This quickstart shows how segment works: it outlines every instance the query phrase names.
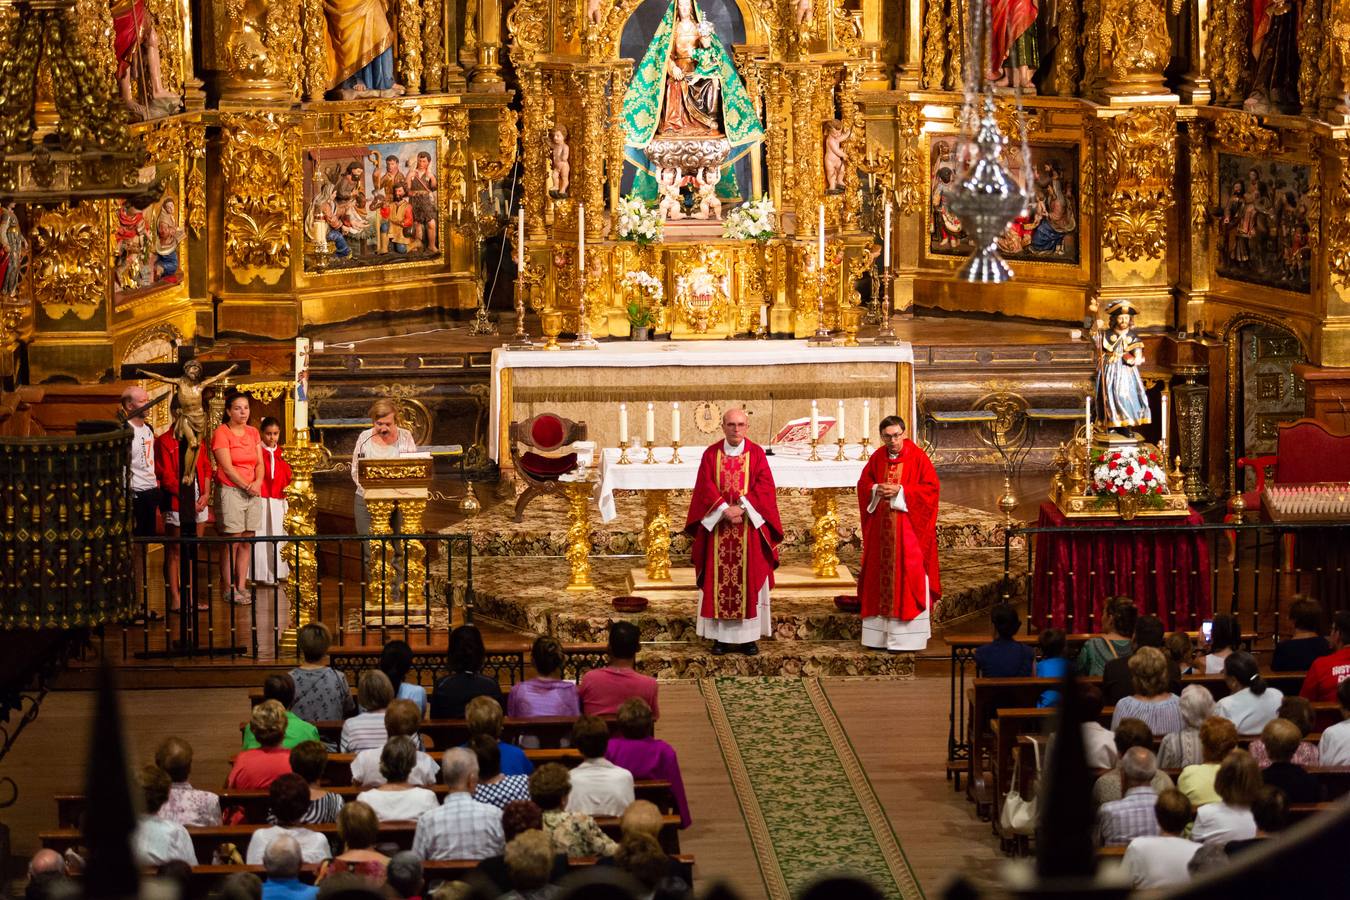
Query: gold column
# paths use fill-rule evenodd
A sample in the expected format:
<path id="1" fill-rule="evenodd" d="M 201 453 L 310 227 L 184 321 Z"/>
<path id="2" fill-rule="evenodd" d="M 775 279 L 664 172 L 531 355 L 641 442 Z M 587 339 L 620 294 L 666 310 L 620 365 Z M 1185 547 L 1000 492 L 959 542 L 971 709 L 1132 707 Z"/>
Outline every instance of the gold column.
<path id="1" fill-rule="evenodd" d="M 669 492 L 665 490 L 645 491 L 646 516 L 642 541 L 646 555 L 646 573 L 648 578 L 654 581 L 667 581 L 671 580 L 669 551 L 670 545 Z"/>
<path id="2" fill-rule="evenodd" d="M 478 14 L 476 19 L 478 30 L 476 43 L 478 52 L 477 62 L 470 81 L 470 90 L 477 92 L 501 91 L 505 89 L 505 83 L 500 73 L 499 56 L 501 45 L 501 6 L 498 0 L 478 0 Z"/>
<path id="3" fill-rule="evenodd" d="M 392 584 L 394 568 L 390 559 L 393 553 L 393 544 L 386 540 L 370 540 L 369 545 L 369 564 L 366 581 L 369 586 L 366 615 L 379 614 L 381 594 L 385 599 L 386 608 L 392 597 Z M 366 504 L 371 520 L 371 536 L 392 536 L 391 519 L 395 506 L 394 500 L 375 500 L 367 499 Z"/>
<path id="4" fill-rule="evenodd" d="M 253 108 L 259 104 L 276 103 L 288 105 L 298 99 L 301 87 L 301 69 L 299 52 L 304 44 L 301 34 L 301 5 L 283 0 L 226 0 L 224 14 L 220 19 L 222 32 L 217 37 L 217 64 L 224 72 L 220 85 L 220 107 Z"/>
<path id="5" fill-rule="evenodd" d="M 566 533 L 567 547 L 565 555 L 570 567 L 570 576 L 565 589 L 572 592 L 587 592 L 596 590 L 591 578 L 589 519 L 589 506 L 594 484 L 588 480 L 568 482 L 564 489 L 569 503 L 568 512 L 569 526 Z"/>
<path id="6" fill-rule="evenodd" d="M 837 554 L 838 534 L 837 497 L 838 491 L 834 489 L 817 489 L 812 492 L 813 533 L 812 560 L 814 573 L 817 578 L 837 578 L 839 559 Z"/>
<path id="7" fill-rule="evenodd" d="M 317 498 L 313 482 L 313 473 L 327 461 L 328 452 L 321 444 L 309 442 L 307 432 L 301 432 L 282 448 L 283 458 L 290 464 L 293 474 L 292 483 L 286 488 L 287 510 L 284 524 L 287 535 L 301 538 L 317 534 L 316 515 Z M 313 620 L 318 598 L 318 570 L 315 544 L 300 540 L 281 545 L 281 552 L 291 569 L 286 589 L 290 607 L 294 614 L 294 624 L 283 632 L 278 647 L 279 653 L 293 653 L 296 648 L 296 631 Z"/>

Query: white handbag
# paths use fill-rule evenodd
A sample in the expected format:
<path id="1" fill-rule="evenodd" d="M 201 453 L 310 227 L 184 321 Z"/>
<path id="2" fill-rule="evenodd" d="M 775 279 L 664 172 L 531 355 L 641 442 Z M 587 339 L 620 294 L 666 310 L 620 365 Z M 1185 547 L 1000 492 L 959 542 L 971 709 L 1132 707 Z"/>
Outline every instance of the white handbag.
<path id="1" fill-rule="evenodd" d="M 1020 779 L 1021 755 L 1018 752 L 1012 776 L 1012 783 L 1004 798 L 999 823 L 1001 832 L 1007 835 L 1031 835 L 1035 832 L 1038 816 L 1038 803 L 1036 798 L 1027 799 L 1022 796 L 1019 789 Z M 1038 777 L 1041 769 L 1040 742 L 1032 740 L 1031 745 L 1034 752 Z"/>

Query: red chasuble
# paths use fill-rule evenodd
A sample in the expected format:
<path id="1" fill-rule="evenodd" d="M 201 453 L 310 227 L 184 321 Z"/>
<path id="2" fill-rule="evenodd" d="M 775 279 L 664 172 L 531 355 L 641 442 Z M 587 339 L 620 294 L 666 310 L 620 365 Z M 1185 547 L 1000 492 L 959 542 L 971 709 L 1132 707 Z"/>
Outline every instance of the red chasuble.
<path id="1" fill-rule="evenodd" d="M 863 532 L 863 548 L 859 586 L 862 618 L 881 616 L 909 621 L 928 608 L 929 598 L 924 592 L 926 575 L 929 592 L 934 599 L 941 594 L 936 545 L 936 525 L 939 485 L 935 469 L 926 454 L 907 438 L 898 457 L 892 461 L 885 446 L 873 453 L 864 469 L 857 486 Z M 901 484 L 908 513 L 891 510 L 888 500 L 882 499 L 872 514 L 867 512 L 875 484 Z"/>
<path id="2" fill-rule="evenodd" d="M 778 565 L 777 547 L 784 537 L 776 501 L 775 486 L 764 449 L 746 440 L 744 451 L 736 456 L 726 456 L 722 440 L 704 451 L 694 488 L 684 533 L 694 536 L 691 557 L 702 596 L 699 616 L 716 619 L 744 619 L 757 617 L 758 591 L 767 578 L 772 588 L 773 571 Z M 737 526 L 722 519 L 710 534 L 700 521 L 724 502 L 732 505 L 743 496 L 765 520 L 761 528 L 754 529 L 747 514 Z"/>

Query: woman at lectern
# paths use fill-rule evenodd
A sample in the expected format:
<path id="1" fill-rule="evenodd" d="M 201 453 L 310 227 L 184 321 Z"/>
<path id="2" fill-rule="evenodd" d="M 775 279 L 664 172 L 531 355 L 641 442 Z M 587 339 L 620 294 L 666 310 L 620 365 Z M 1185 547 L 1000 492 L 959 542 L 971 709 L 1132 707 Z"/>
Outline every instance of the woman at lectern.
<path id="1" fill-rule="evenodd" d="M 362 431 L 356 439 L 351 460 L 351 473 L 355 488 L 354 513 L 356 532 L 360 534 L 370 534 L 371 521 L 360 479 L 359 460 L 364 459 L 393 459 L 416 452 L 416 443 L 410 431 L 397 425 L 397 405 L 389 398 L 380 398 L 369 408 L 372 427 Z M 397 543 L 394 548 L 396 571 L 402 570 L 402 548 Z M 399 513 L 395 508 L 390 523 L 392 533 L 399 533 Z M 369 543 L 363 543 L 363 558 L 368 565 Z"/>

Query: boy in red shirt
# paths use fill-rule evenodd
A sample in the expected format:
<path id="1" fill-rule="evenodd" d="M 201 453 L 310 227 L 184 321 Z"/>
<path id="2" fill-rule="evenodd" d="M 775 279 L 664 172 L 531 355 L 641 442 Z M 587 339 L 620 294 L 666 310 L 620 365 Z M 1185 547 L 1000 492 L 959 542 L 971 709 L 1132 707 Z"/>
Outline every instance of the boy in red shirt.
<path id="1" fill-rule="evenodd" d="M 1337 700 L 1337 690 L 1341 682 L 1350 677 L 1350 611 L 1341 611 L 1334 614 L 1331 641 L 1333 652 L 1313 660 L 1299 694 L 1313 702 Z"/>
<path id="2" fill-rule="evenodd" d="M 260 537 L 286 537 L 284 522 L 287 511 L 285 492 L 293 477 L 292 469 L 283 457 L 279 447 L 280 431 L 279 423 L 275 418 L 265 417 L 260 424 L 263 460 L 263 476 L 260 493 L 262 508 L 262 523 L 256 535 Z M 253 580 L 259 584 L 272 584 L 287 579 L 290 570 L 282 542 L 266 543 L 254 543 L 253 558 Z"/>

